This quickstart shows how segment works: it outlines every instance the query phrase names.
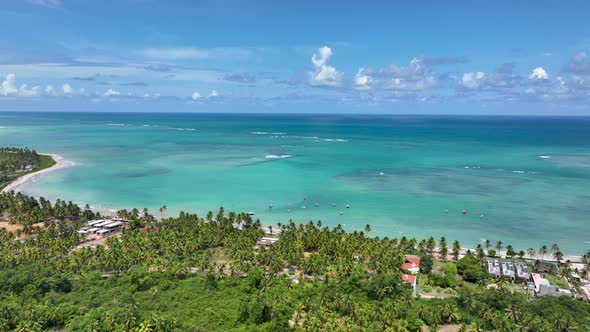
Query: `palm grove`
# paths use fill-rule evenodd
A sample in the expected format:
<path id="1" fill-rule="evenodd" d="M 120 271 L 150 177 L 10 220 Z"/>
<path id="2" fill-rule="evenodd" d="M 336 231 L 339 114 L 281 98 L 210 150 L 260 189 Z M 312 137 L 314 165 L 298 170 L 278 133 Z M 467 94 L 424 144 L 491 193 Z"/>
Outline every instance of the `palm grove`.
<path id="1" fill-rule="evenodd" d="M 442 272 L 430 271 L 428 277 L 432 286 L 454 287 L 454 295 L 447 298 L 426 299 L 413 296 L 409 286 L 400 282 L 405 253 L 424 255 L 422 269 L 429 270 L 435 250 L 434 239 L 424 240 L 369 237 L 362 232 L 347 233 L 339 226 L 331 229 L 318 223 L 297 224 L 290 222 L 278 226 L 282 232 L 278 242 L 271 246 L 255 246 L 263 235 L 259 222 L 246 214 L 220 211 L 200 217 L 195 214 L 181 213 L 177 217 L 158 220 L 146 210 L 119 211 L 120 215 L 129 219 L 129 229 L 119 237 L 109 237 L 104 245 L 75 249 L 81 239 L 76 230 L 87 220 L 99 217 L 91 211 L 63 201 L 54 203 L 13 192 L 0 194 L 0 211 L 3 219 L 29 227 L 20 235 L 32 234 L 16 241 L 16 234 L 0 229 L 0 329 L 27 331 L 57 329 L 110 331 L 115 330 L 143 331 L 186 330 L 261 330 L 276 331 L 294 329 L 316 331 L 418 331 L 426 325 L 433 329 L 446 324 L 461 324 L 463 330 L 532 331 L 586 331 L 589 327 L 590 307 L 569 297 L 546 297 L 532 300 L 523 293 L 512 292 L 507 286 L 487 290 L 482 249 L 446 266 Z M 459 243 L 452 243 L 449 258 L 444 237 L 438 244 L 441 260 L 454 262 L 458 257 Z M 292 282 L 294 274 L 300 283 Z"/>

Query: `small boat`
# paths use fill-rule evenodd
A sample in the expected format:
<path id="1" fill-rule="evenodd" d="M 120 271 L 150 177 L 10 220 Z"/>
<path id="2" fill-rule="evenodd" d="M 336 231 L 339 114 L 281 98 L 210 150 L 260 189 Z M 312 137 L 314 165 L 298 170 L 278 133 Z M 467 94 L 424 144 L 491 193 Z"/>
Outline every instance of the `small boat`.
<path id="1" fill-rule="evenodd" d="M 464 215 L 467 214 L 467 210 L 463 210 L 460 212 Z"/>
<path id="2" fill-rule="evenodd" d="M 351 207 L 350 206 L 348 203 L 346 206 L 347 209 Z"/>
<path id="3" fill-rule="evenodd" d="M 336 203 L 333 203 L 332 206 L 335 207 L 336 205 Z"/>
<path id="4" fill-rule="evenodd" d="M 306 206 L 301 206 L 301 209 L 306 209 Z"/>
<path id="5" fill-rule="evenodd" d="M 272 209 L 273 208 L 273 204 L 269 204 L 269 209 Z"/>
<path id="6" fill-rule="evenodd" d="M 248 212 L 247 214 L 251 216 L 252 216 L 256 213 L 252 212 Z"/>
<path id="7" fill-rule="evenodd" d="M 320 205 L 317 203 L 315 203 L 316 208 L 318 206 Z"/>
<path id="8" fill-rule="evenodd" d="M 449 211 L 448 210 L 448 209 L 445 209 L 444 211 L 447 215 Z"/>

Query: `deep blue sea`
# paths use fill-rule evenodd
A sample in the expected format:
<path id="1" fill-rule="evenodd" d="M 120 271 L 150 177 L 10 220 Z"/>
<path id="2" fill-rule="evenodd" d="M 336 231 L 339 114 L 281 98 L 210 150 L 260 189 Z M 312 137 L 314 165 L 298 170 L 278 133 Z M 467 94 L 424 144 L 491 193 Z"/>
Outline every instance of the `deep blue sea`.
<path id="1" fill-rule="evenodd" d="M 371 225 L 373 235 L 396 237 L 446 236 L 449 241 L 457 239 L 465 246 L 473 247 L 485 239 L 511 244 L 518 250 L 557 242 L 567 254 L 581 254 L 590 248 L 590 118 L 463 117 L 451 116 L 295 115 L 75 113 L 0 113 L 0 146 L 29 146 L 41 152 L 58 154 L 77 164 L 40 177 L 20 188 L 25 192 L 53 199 L 62 198 L 106 210 L 147 207 L 153 211 L 166 204 L 168 216 L 183 210 L 201 213 L 223 207 L 227 210 L 252 212 L 266 224 L 281 222 L 319 220 L 330 227 L 341 223 L 346 230 L 362 230 L 367 223 Z"/>

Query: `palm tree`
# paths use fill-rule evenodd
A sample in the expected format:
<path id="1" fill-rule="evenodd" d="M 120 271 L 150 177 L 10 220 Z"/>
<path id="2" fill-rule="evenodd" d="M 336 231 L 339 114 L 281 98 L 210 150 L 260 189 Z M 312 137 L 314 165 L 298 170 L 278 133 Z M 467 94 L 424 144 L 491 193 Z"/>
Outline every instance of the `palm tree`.
<path id="1" fill-rule="evenodd" d="M 431 235 L 426 242 L 426 246 L 427 250 L 431 253 L 429 254 L 432 255 L 432 252 L 433 254 L 436 244 L 435 240 Z"/>
<path id="2" fill-rule="evenodd" d="M 522 314 L 515 305 L 509 306 L 511 307 L 505 309 L 506 317 L 510 320 L 516 322 L 520 321 Z"/>
<path id="3" fill-rule="evenodd" d="M 459 256 L 461 247 L 459 241 L 455 240 L 453 243 L 453 246 L 452 251 L 453 257 L 455 261 L 458 261 Z"/>
<path id="4" fill-rule="evenodd" d="M 371 226 L 368 224 L 366 224 L 364 230 L 365 228 L 365 232 L 368 233 L 371 231 Z"/>
<path id="5" fill-rule="evenodd" d="M 536 250 L 533 248 L 528 248 L 527 250 L 527 254 L 530 258 L 534 258 L 536 254 Z"/>
<path id="6" fill-rule="evenodd" d="M 539 250 L 539 254 L 541 254 L 542 258 L 541 260 L 544 261 L 544 255 L 547 253 L 548 249 L 546 245 L 542 245 Z"/>
<path id="7" fill-rule="evenodd" d="M 501 250 L 503 249 L 503 245 L 502 241 L 497 241 L 496 245 L 495 246 L 498 255 L 501 256 Z"/>
<path id="8" fill-rule="evenodd" d="M 448 251 L 447 242 L 445 237 L 444 236 L 440 238 L 439 245 L 439 253 L 442 261 L 447 259 Z"/>
<path id="9" fill-rule="evenodd" d="M 160 216 L 161 218 L 159 219 L 163 219 L 163 215 L 166 210 L 167 210 L 167 206 L 165 205 L 163 205 L 163 206 L 159 208 Z"/>

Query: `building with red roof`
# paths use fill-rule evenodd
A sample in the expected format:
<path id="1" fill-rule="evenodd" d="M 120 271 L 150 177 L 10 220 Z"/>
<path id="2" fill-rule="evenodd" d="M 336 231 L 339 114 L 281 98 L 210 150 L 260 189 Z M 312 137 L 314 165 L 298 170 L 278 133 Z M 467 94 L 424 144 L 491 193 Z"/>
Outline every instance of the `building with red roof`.
<path id="1" fill-rule="evenodd" d="M 411 284 L 412 288 L 412 289 L 415 293 L 416 289 L 416 282 L 417 278 L 416 275 L 410 274 L 402 274 L 402 282 Z"/>

